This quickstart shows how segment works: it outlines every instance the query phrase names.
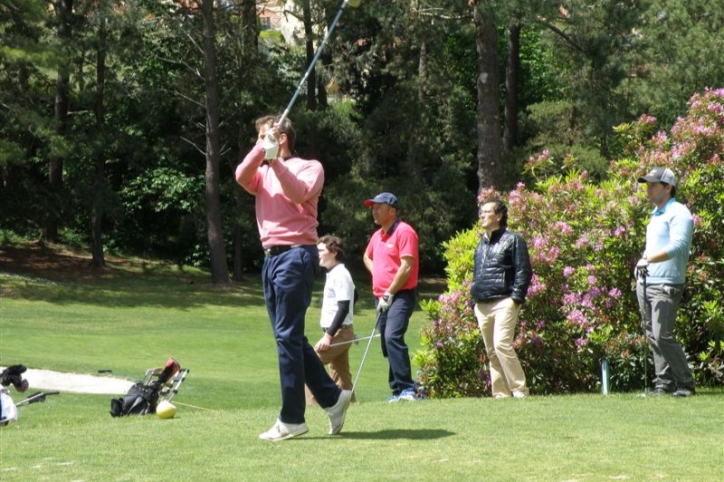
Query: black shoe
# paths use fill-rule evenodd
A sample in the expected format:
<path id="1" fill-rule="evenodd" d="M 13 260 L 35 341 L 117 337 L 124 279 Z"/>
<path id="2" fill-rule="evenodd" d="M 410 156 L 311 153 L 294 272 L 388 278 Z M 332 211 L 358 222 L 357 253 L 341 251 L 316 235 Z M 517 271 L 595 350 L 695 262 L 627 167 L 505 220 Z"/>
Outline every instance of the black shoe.
<path id="1" fill-rule="evenodd" d="M 651 393 L 652 396 L 654 396 L 673 395 L 675 392 L 672 390 L 667 390 L 666 388 L 662 387 L 659 386 L 654 388 Z"/>
<path id="2" fill-rule="evenodd" d="M 693 388 L 680 388 L 678 389 L 672 393 L 672 396 L 677 397 L 690 397 L 695 395 L 695 389 Z"/>

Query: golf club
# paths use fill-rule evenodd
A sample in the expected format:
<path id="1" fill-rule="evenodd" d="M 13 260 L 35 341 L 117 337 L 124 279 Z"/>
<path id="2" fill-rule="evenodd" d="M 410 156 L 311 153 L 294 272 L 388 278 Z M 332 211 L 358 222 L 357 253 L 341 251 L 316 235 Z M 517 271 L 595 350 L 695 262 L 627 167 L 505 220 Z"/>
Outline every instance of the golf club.
<path id="1" fill-rule="evenodd" d="M 358 342 L 363 340 L 367 340 L 371 338 L 376 338 L 382 336 L 379 334 L 378 334 L 368 337 L 356 338 L 352 340 L 337 343 L 329 345 L 331 347 L 340 346 L 353 343 L 358 343 Z"/>
<path id="2" fill-rule="evenodd" d="M 648 344 L 648 338 L 646 332 L 646 318 L 650 316 L 651 311 L 650 304 L 647 298 L 647 279 L 648 271 L 646 267 L 638 268 L 638 276 L 642 281 L 642 293 L 644 301 L 644 316 L 642 320 L 642 329 L 646 343 Z M 639 396 L 644 398 L 647 397 L 648 387 L 647 375 L 648 355 L 648 346 L 644 356 L 644 377 L 643 381 L 644 385 L 644 393 L 639 395 Z"/>
<path id="3" fill-rule="evenodd" d="M 292 97 L 285 110 L 276 125 L 281 125 L 287 117 L 299 94 L 302 88 L 306 82 L 309 76 L 334 29 L 346 6 L 357 7 L 361 4 L 361 0 L 344 0 L 335 17 L 328 28 L 327 32 L 317 50 L 304 75 Z"/>
<path id="4" fill-rule="evenodd" d="M 52 392 L 38 392 L 18 402 L 15 406 L 20 406 L 40 402 L 45 402 L 47 396 L 54 395 L 58 395 L 59 393 L 57 390 Z"/>
<path id="5" fill-rule="evenodd" d="M 356 376 L 353 384 L 352 391 L 354 393 L 360 375 L 363 367 L 373 339 L 375 338 L 375 333 L 377 329 L 382 313 L 378 312 L 376 319 L 376 321 L 371 334 L 369 338 L 368 337 L 368 342 L 360 364 L 360 366 Z"/>

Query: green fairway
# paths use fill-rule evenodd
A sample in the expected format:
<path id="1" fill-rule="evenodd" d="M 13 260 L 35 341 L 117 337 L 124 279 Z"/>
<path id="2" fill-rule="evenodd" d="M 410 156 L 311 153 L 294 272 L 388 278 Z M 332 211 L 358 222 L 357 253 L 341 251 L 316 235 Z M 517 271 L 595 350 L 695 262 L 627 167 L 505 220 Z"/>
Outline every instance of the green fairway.
<path id="1" fill-rule="evenodd" d="M 258 279 L 251 278 L 233 288 L 216 288 L 207 284 L 208 276 L 162 265 L 111 264 L 101 277 L 60 279 L 50 273 L 19 276 L 0 272 L 0 365 L 23 363 L 29 367 L 92 374 L 105 369 L 130 380 L 142 377 L 146 369 L 162 365 L 170 355 L 191 371 L 177 398 L 178 416 L 168 421 L 153 416 L 112 419 L 108 413 L 111 396 L 64 393 L 37 404 L 20 407 L 20 421 L 0 430 L 0 481 L 338 481 L 455 480 L 518 481 L 717 481 L 723 479 L 724 439 L 722 432 L 724 392 L 706 389 L 691 400 L 618 394 L 605 397 L 596 394 L 499 400 L 485 399 L 432 400 L 387 404 L 387 366 L 375 339 L 360 379 L 356 404 L 351 407 L 341 436 L 327 436 L 327 418 L 317 406 L 307 409 L 308 435 L 276 444 L 257 440 L 258 434 L 271 426 L 279 410 L 279 387 L 275 349 Z M 375 319 L 367 280 L 358 280 L 361 297 L 354 323 L 359 337 L 370 335 Z M 307 318 L 307 332 L 311 342 L 317 341 L 320 296 L 316 295 Z M 413 316 L 408 341 L 413 352 L 419 345 L 419 328 L 428 321 L 420 310 Z M 366 341 L 352 347 L 352 370 L 356 374 Z"/>

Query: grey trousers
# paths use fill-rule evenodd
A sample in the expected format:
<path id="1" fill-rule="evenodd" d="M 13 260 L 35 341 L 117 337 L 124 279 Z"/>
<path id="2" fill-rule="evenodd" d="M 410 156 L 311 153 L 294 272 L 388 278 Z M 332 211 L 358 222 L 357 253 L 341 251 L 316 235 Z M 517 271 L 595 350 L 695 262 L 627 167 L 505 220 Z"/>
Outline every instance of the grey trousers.
<path id="1" fill-rule="evenodd" d="M 657 284 L 646 286 L 646 298 L 644 300 L 643 283 L 637 282 L 637 296 L 642 317 L 643 327 L 652 350 L 656 377 L 654 386 L 670 392 L 678 388 L 694 389 L 694 380 L 683 349 L 676 339 L 674 331 L 676 322 L 676 315 L 683 293 L 683 285 Z"/>

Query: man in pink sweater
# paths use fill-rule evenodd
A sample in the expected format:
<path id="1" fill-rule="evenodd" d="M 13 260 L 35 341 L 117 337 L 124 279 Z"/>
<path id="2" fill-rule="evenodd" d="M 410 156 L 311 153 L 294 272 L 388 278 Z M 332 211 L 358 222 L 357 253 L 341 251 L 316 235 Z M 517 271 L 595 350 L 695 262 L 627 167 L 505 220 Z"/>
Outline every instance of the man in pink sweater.
<path id="1" fill-rule="evenodd" d="M 266 304 L 277 346 L 281 384 L 282 407 L 274 427 L 259 435 L 262 440 L 281 441 L 306 433 L 308 429 L 305 420 L 305 382 L 319 404 L 326 412 L 330 421 L 329 434 L 337 434 L 341 431 L 352 395 L 351 391 L 339 389 L 329 376 L 305 335 L 305 314 L 311 302 L 314 280 L 319 271 L 319 261 L 317 247 L 317 218 L 318 202 L 324 181 L 323 167 L 317 160 L 305 160 L 293 155 L 295 132 L 288 118 L 280 124 L 272 115 L 257 119 L 258 141 L 236 169 L 236 181 L 248 192 L 256 197 L 256 215 L 261 241 L 265 254 L 262 270 L 262 280 Z"/>

